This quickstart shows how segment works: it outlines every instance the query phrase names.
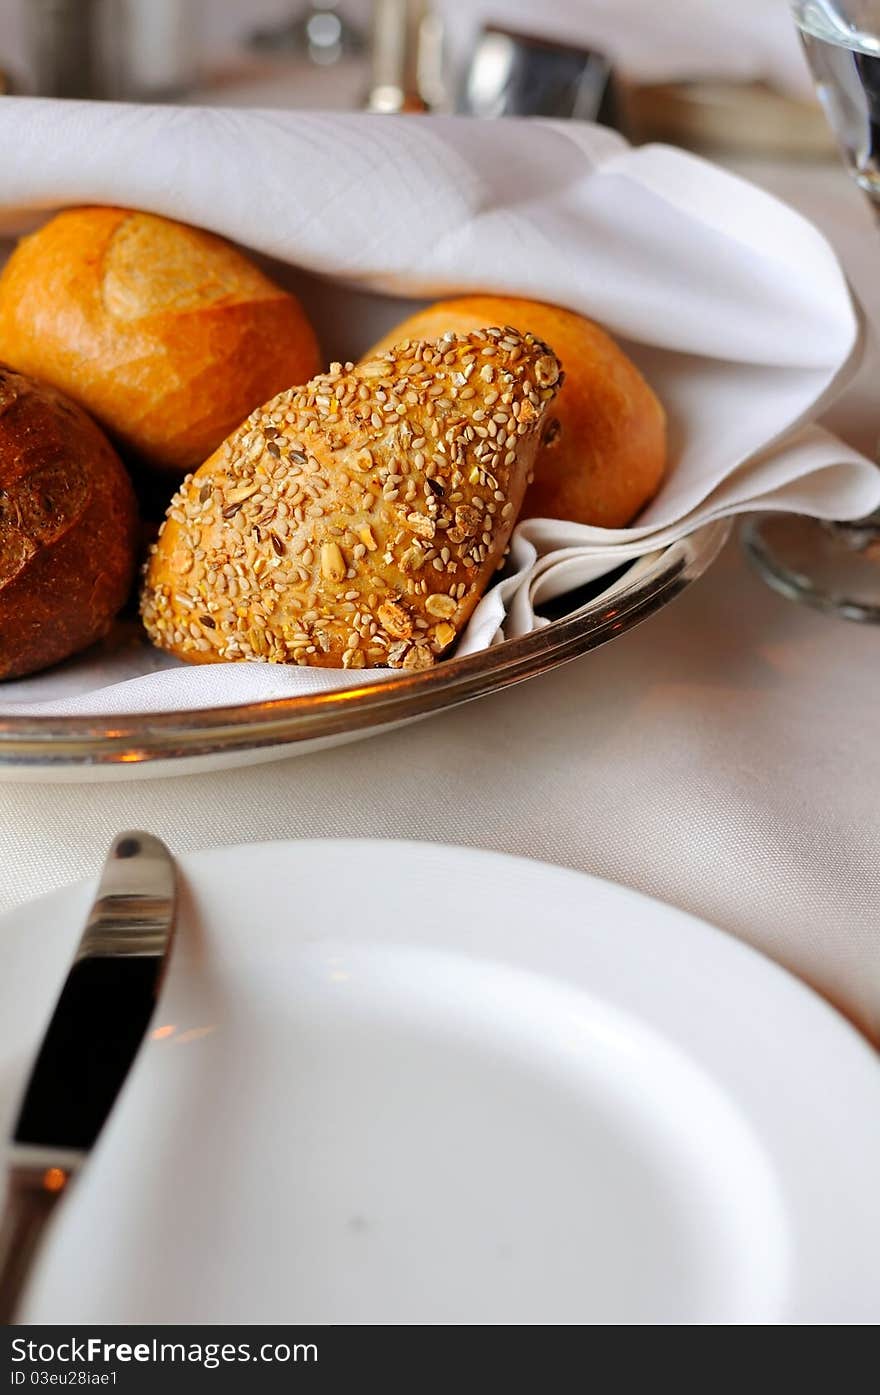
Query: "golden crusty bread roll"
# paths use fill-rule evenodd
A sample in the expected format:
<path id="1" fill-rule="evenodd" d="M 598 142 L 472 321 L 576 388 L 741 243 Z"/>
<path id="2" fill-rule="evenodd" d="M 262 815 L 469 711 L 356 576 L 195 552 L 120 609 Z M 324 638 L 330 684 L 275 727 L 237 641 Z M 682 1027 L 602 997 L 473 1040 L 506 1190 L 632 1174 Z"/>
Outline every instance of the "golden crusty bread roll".
<path id="1" fill-rule="evenodd" d="M 527 491 L 520 518 L 549 517 L 609 528 L 626 527 L 658 491 L 666 468 L 666 418 L 661 404 L 634 364 L 604 331 L 586 318 L 563 308 L 529 300 L 489 295 L 475 295 L 437 302 L 400 323 L 369 352 L 373 356 L 402 338 L 435 338 L 449 329 L 464 334 L 486 324 L 510 324 L 523 333 L 530 332 L 552 345 L 565 368 L 565 383 L 559 394 L 535 463 L 535 479 Z"/>
<path id="2" fill-rule="evenodd" d="M 64 211 L 19 244 L 0 277 L 0 360 L 53 385 L 84 406 L 127 454 L 149 465 L 182 473 L 199 465 L 253 408 L 285 387 L 307 381 L 320 367 L 315 335 L 297 300 L 277 286 L 230 244 L 204 231 L 145 213 L 110 207 L 86 207 Z"/>
<path id="3" fill-rule="evenodd" d="M 133 490 L 122 464 L 105 437 L 85 413 L 52 388 L 32 381 L 0 364 L 0 679 L 20 676 L 58 662 L 103 636 L 129 593 L 135 567 L 138 525 Z"/>
<path id="4" fill-rule="evenodd" d="M 432 343 L 407 342 L 357 367 L 336 365 L 302 389 L 282 393 L 257 412 L 179 489 L 148 563 L 142 599 L 142 618 L 153 641 L 191 663 L 253 659 L 327 667 L 388 666 L 412 670 L 426 668 L 453 645 L 503 555 L 520 506 L 548 407 L 556 394 L 561 372 L 554 352 L 531 335 L 493 328 Z"/>

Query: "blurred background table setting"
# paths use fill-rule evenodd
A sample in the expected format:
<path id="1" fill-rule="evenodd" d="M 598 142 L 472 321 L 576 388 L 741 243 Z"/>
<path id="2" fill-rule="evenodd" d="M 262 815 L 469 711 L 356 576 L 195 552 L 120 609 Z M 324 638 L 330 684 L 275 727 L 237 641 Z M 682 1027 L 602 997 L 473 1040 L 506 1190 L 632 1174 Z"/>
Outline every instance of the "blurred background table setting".
<path id="1" fill-rule="evenodd" d="M 413 840 L 552 863 L 664 902 L 773 960 L 848 1020 L 871 1064 L 842 1109 L 841 1139 L 872 1093 L 880 1028 L 875 721 L 880 569 L 873 517 L 880 509 L 875 185 L 873 63 L 880 63 L 880 5 L 690 0 L 566 0 L 543 10 L 522 0 L 467 4 L 462 0 L 0 0 L 0 263 L 65 208 L 119 206 L 226 238 L 303 309 L 342 395 L 374 350 L 413 323 L 412 338 L 456 297 L 543 303 L 600 324 L 659 398 L 668 424 L 667 466 L 624 517 L 525 510 L 500 555 L 501 574 L 469 611 L 447 659 L 442 636 L 420 672 L 410 626 L 390 667 L 370 658 L 282 663 L 201 663 L 186 629 L 162 650 L 147 644 L 131 605 L 107 639 L 45 670 L 14 672 L 0 687 L 0 911 L 9 917 L 9 971 L 27 977 L 26 903 L 51 891 L 41 922 L 60 965 L 63 888 L 92 875 L 119 828 L 148 828 L 182 858 L 193 888 L 184 917 L 224 916 L 206 871 L 211 849 L 290 839 Z M 857 1240 L 840 1302 L 779 1277 L 760 1295 L 708 1298 L 705 1321 L 876 1321 Z M 125 1322 L 138 1303 L 157 1321 L 170 1319 L 145 1278 L 119 1285 L 110 1258 L 97 1267 L 95 1310 Z M 324 1298 L 298 1297 L 313 1320 L 384 1320 L 349 1295 L 337 1310 L 331 1278 Z M 762 1026 L 740 998 L 726 1024 L 757 1073 Z M 691 931 L 656 925 L 680 1002 L 701 991 L 673 950 Z M 51 1322 L 73 1301 L 59 1260 L 32 1312 Z M 534 331 L 563 365 L 548 376 L 547 400 L 579 374 L 542 320 Z M 284 880 L 282 854 L 235 846 L 241 867 Z M 190 981 L 171 990 L 178 1017 L 215 1007 Z M 685 1321 L 689 1297 L 654 1318 L 650 1295 L 636 1320 Z M 522 360 L 517 328 L 483 350 Z M 496 385 L 465 366 L 459 386 L 472 398 Z M 256 1321 L 277 1276 L 252 1290 L 246 1321 Z M 85 1208 L 64 1234 L 70 1253 L 89 1223 Z M 832 1251 L 815 1235 L 801 1276 Z M 394 1298 L 403 1321 L 424 1320 L 425 1309 Z M 556 1297 L 558 1321 L 589 1321 Z M 437 474 L 430 518 L 448 505 Z M 401 477 L 385 477 L 382 499 L 396 501 Z M 456 605 L 427 617 L 439 636 Z M 403 881 L 421 889 L 420 851 Z M 189 474 L 170 508 L 188 510 Z M 264 437 L 277 460 L 280 416 Z M 369 564 L 375 539 L 350 538 Z M 867 1237 L 880 1214 L 864 1196 Z M 428 563 L 454 570 L 438 544 Z M 215 1289 L 226 1321 L 232 1291 Z M 637 993 L 625 1010 L 651 1016 Z M 217 948 L 226 972 L 239 950 Z M 283 567 L 284 531 L 271 542 Z M 500 862 L 485 886 L 505 883 Z M 237 528 L 232 507 L 216 526 Z"/>

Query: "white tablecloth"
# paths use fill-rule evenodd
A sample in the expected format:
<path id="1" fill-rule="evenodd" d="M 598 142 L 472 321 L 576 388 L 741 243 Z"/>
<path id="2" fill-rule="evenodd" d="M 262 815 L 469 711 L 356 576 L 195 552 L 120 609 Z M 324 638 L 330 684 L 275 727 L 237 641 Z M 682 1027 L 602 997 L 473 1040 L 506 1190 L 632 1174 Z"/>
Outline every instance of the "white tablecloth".
<path id="1" fill-rule="evenodd" d="M 824 617 L 775 597 L 753 576 L 732 544 L 713 571 L 668 609 L 629 635 L 544 678 L 384 737 L 306 757 L 222 774 L 104 786 L 0 785 L 0 910 L 95 870 L 113 833 L 125 825 L 156 831 L 178 853 L 222 843 L 303 836 L 392 836 L 430 839 L 516 853 L 591 871 L 681 906 L 760 948 L 809 981 L 880 1042 L 880 632 Z M 876 271 L 880 248 L 870 215 L 840 169 L 808 166 L 743 170 L 799 205 L 831 236 L 878 325 L 880 316 Z M 864 450 L 880 430 L 877 357 L 873 352 L 860 386 L 835 413 L 835 428 Z"/>

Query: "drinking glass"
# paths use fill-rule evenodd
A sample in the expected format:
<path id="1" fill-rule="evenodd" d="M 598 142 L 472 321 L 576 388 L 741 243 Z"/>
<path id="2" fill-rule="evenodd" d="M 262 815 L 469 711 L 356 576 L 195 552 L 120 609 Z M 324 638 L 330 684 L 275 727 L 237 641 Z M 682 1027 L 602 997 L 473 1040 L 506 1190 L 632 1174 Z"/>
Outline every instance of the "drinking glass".
<path id="1" fill-rule="evenodd" d="M 793 13 L 821 102 L 850 174 L 868 197 L 880 221 L 880 0 L 792 0 Z M 762 514 L 746 522 L 742 535 L 746 551 L 766 581 L 781 593 L 846 619 L 880 623 L 880 512 L 856 523 L 828 523 L 795 515 Z"/>

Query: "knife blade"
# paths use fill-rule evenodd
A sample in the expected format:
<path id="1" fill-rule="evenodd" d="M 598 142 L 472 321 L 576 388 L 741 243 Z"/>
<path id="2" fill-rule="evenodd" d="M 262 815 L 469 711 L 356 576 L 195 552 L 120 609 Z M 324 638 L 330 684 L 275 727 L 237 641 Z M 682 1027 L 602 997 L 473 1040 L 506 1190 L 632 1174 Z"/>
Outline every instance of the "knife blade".
<path id="1" fill-rule="evenodd" d="M 148 833 L 129 831 L 117 836 L 108 854 L 82 937 L 32 1068 L 9 1144 L 7 1198 L 0 1229 L 0 1322 L 9 1323 L 16 1308 L 46 1224 L 56 1204 L 86 1160 L 107 1119 L 144 1039 L 159 995 L 173 939 L 176 903 L 176 877 L 174 860 L 162 842 Z"/>

